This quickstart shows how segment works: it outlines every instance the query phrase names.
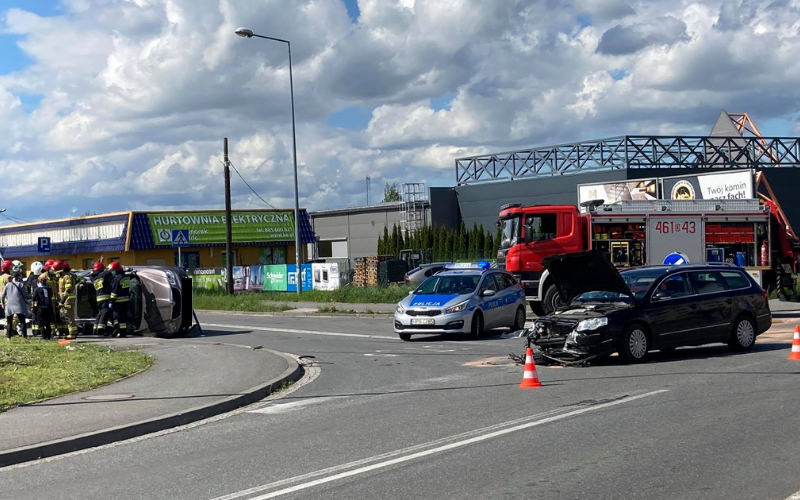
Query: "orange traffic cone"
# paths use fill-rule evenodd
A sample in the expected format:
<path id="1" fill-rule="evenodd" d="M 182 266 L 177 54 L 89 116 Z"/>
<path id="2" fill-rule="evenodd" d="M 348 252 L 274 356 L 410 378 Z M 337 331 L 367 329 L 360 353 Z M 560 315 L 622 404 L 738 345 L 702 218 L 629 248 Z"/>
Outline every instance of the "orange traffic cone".
<path id="1" fill-rule="evenodd" d="M 793 360 L 800 361 L 800 326 L 796 325 L 794 331 L 792 346 L 791 353 L 787 360 Z"/>
<path id="2" fill-rule="evenodd" d="M 71 343 L 70 340 L 58 340 L 58 345 L 62 345 L 65 346 L 70 344 Z"/>
<path id="3" fill-rule="evenodd" d="M 527 347 L 523 379 L 520 388 L 531 388 L 542 387 L 537 374 L 535 364 L 533 358 L 533 352 L 531 347 Z"/>

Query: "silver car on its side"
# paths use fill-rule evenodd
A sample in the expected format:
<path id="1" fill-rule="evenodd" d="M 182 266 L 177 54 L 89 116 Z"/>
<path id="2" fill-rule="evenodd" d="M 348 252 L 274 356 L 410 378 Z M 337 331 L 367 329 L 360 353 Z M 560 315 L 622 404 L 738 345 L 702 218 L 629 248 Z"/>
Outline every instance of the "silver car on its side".
<path id="1" fill-rule="evenodd" d="M 526 317 L 526 302 L 523 288 L 511 274 L 497 269 L 470 267 L 444 270 L 430 277 L 398 304 L 394 316 L 394 330 L 402 340 L 410 340 L 413 334 L 444 334 L 460 333 L 480 337 L 487 329 L 510 327 L 515 330 L 523 330 Z"/>

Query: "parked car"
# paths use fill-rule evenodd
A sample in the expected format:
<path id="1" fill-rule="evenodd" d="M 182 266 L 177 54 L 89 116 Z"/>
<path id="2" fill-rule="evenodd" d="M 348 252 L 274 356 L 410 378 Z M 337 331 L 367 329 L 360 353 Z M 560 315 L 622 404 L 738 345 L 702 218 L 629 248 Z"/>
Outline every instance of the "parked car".
<path id="1" fill-rule="evenodd" d="M 485 267 L 464 268 L 462 264 L 456 269 L 446 269 L 428 278 L 397 305 L 394 317 L 394 329 L 401 339 L 406 341 L 411 339 L 412 334 L 451 333 L 470 334 L 474 337 L 480 337 L 486 329 L 509 327 L 519 331 L 524 328 L 526 313 L 524 290 L 511 274 L 497 269 L 489 269 L 487 263 Z"/>
<path id="2" fill-rule="evenodd" d="M 757 336 L 768 330 L 772 321 L 766 293 L 743 269 L 730 265 L 689 265 L 648 267 L 619 271 L 597 250 L 549 257 L 544 262 L 566 304 L 554 312 L 535 321 L 529 337 L 545 356 L 565 360 L 586 360 L 616 352 L 627 362 L 641 362 L 651 350 L 671 351 L 678 347 L 726 342 L 735 351 L 747 351 L 753 348 Z"/>
<path id="3" fill-rule="evenodd" d="M 422 283 L 428 278 L 444 269 L 447 264 L 442 262 L 438 263 L 424 264 L 416 268 L 409 271 L 405 274 L 405 283 L 416 284 Z"/>

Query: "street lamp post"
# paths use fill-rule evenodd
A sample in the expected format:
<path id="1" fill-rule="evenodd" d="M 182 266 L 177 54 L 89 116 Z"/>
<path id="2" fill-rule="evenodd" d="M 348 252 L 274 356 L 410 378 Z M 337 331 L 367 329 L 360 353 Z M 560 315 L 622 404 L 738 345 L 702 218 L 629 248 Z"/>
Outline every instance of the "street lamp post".
<path id="1" fill-rule="evenodd" d="M 290 41 L 256 34 L 252 30 L 245 28 L 238 28 L 235 32 L 239 37 L 250 38 L 255 37 L 287 44 L 288 50 L 290 85 L 291 110 L 292 122 L 293 148 L 294 178 L 295 212 L 295 243 L 296 265 L 296 289 L 299 296 L 302 292 L 302 282 L 300 240 L 300 223 L 298 175 L 297 160 L 296 135 L 295 113 L 293 87 L 291 47 Z"/>

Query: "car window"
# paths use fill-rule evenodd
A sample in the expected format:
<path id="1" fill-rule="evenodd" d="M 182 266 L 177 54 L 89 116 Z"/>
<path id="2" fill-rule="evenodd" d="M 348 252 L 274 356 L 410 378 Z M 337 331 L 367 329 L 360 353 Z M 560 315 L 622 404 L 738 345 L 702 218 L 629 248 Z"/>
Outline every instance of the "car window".
<path id="1" fill-rule="evenodd" d="M 733 289 L 750 288 L 750 281 L 742 273 L 734 271 L 729 271 L 727 272 L 722 272 L 719 274 L 723 277 L 727 284 L 729 289 Z"/>
<path id="2" fill-rule="evenodd" d="M 507 288 L 508 286 L 507 282 L 504 280 L 502 275 L 498 273 L 493 273 L 492 275 L 495 281 L 497 291 L 501 291 Z"/>
<path id="3" fill-rule="evenodd" d="M 507 274 L 499 274 L 505 281 L 507 285 L 507 287 L 512 287 L 517 284 L 517 283 L 516 279 L 511 276 Z"/>
<path id="4" fill-rule="evenodd" d="M 668 298 L 678 298 L 692 295 L 692 291 L 689 285 L 689 283 L 685 274 L 677 274 L 667 278 L 660 283 L 655 293 L 666 294 Z"/>
<path id="5" fill-rule="evenodd" d="M 487 290 L 497 291 L 497 286 L 494 279 L 492 275 L 486 275 L 481 285 L 480 290 L 481 293 Z"/>
<path id="6" fill-rule="evenodd" d="M 727 286 L 718 272 L 712 271 L 696 271 L 688 273 L 690 281 L 696 293 L 700 294 L 713 293 L 727 290 Z"/>
<path id="7" fill-rule="evenodd" d="M 526 219 L 526 225 L 531 227 L 531 241 L 538 241 L 552 239 L 556 238 L 557 226 L 557 218 L 556 214 L 543 214 L 539 215 L 529 215 Z"/>
<path id="8" fill-rule="evenodd" d="M 476 275 L 464 275 L 460 276 L 433 276 L 429 278 L 416 289 L 414 293 L 427 295 L 432 294 L 468 294 L 474 291 L 479 281 L 480 277 Z"/>

